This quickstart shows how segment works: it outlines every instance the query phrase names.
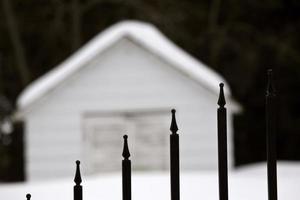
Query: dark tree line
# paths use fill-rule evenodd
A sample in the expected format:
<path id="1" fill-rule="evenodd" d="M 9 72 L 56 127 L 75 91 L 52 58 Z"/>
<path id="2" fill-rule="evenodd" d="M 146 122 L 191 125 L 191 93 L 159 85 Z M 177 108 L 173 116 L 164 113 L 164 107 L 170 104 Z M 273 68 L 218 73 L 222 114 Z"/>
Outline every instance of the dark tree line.
<path id="1" fill-rule="evenodd" d="M 269 67 L 274 69 L 279 98 L 279 112 L 278 135 L 279 159 L 300 160 L 300 132 L 300 70 L 300 1 L 294 0 L 267 0 L 263 1 L 255 0 L 215 0 L 205 1 L 191 0 L 187 1 L 171 0 L 55 0 L 1 0 L 0 11 L 0 92 L 10 100 L 11 104 L 15 105 L 16 98 L 25 86 L 54 67 L 94 36 L 112 24 L 125 19 L 134 19 L 146 21 L 154 24 L 168 37 L 177 44 L 224 76 L 232 88 L 233 96 L 244 106 L 244 114 L 236 117 L 234 141 L 235 145 L 236 165 L 265 159 L 264 148 L 265 137 L 264 132 L 264 99 L 266 80 L 266 71 Z"/>

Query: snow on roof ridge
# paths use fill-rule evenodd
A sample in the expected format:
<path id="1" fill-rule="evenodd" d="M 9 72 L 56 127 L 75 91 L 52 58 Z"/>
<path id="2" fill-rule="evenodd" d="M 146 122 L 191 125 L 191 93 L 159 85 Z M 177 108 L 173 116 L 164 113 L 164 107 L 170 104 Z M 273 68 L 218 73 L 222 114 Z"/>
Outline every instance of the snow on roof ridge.
<path id="1" fill-rule="evenodd" d="M 184 73 L 194 79 L 203 84 L 208 88 L 217 93 L 218 93 L 219 89 L 218 83 L 222 82 L 226 84 L 226 81 L 215 72 L 199 61 L 194 58 L 177 46 L 167 38 L 154 26 L 148 23 L 129 20 L 131 21 L 122 21 L 106 29 L 96 36 L 85 45 L 56 67 L 36 80 L 28 86 L 25 89 L 19 96 L 17 100 L 17 105 L 18 109 L 22 109 L 29 105 L 59 84 L 66 78 L 71 75 L 79 69 L 92 58 L 123 37 L 129 37 L 142 45 L 177 68 Z M 225 93 L 230 94 L 230 89 L 226 87 Z"/>

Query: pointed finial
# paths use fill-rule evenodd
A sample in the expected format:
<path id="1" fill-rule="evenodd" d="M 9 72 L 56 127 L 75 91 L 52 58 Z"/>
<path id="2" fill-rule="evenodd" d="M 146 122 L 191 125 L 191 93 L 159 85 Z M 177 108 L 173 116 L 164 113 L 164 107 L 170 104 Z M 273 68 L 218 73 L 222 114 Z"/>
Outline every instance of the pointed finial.
<path id="1" fill-rule="evenodd" d="M 275 95 L 275 89 L 273 83 L 273 70 L 271 69 L 269 69 L 267 73 L 268 74 L 268 78 L 267 91 L 267 95 Z"/>
<path id="2" fill-rule="evenodd" d="M 171 110 L 172 116 L 172 118 L 170 128 L 171 132 L 175 134 L 178 130 L 178 128 L 176 120 L 176 115 L 175 117 L 176 110 L 174 109 Z"/>
<path id="3" fill-rule="evenodd" d="M 26 199 L 29 200 L 31 199 L 31 194 L 27 193 L 29 194 L 26 194 Z"/>
<path id="4" fill-rule="evenodd" d="M 127 142 L 128 136 L 126 135 L 123 136 L 124 142 L 123 151 L 122 155 L 126 161 L 127 160 L 128 160 L 130 156 L 130 154 L 128 146 L 128 140 Z"/>
<path id="5" fill-rule="evenodd" d="M 224 84 L 222 83 L 219 84 L 220 89 L 218 102 L 217 103 L 220 107 L 224 107 L 226 103 L 224 94 L 224 90 L 223 87 L 224 89 Z"/>
<path id="6" fill-rule="evenodd" d="M 76 184 L 76 185 L 80 185 L 81 181 L 82 182 L 80 170 L 79 164 L 80 166 L 80 162 L 78 159 L 76 162 L 76 171 L 74 181 Z"/>

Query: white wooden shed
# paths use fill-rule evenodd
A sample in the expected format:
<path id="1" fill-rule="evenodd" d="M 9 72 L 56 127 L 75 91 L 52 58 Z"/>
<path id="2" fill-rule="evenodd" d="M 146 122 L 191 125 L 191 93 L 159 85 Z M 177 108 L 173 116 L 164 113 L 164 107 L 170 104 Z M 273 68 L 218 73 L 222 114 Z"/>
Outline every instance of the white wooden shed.
<path id="1" fill-rule="evenodd" d="M 225 83 L 225 92 L 227 99 L 228 116 L 229 160 L 232 161 L 232 114 L 238 110 L 238 106 L 230 96 L 230 91 L 224 79 L 199 61 L 189 55 L 173 43 L 151 24 L 135 21 L 124 21 L 112 26 L 98 35 L 66 60 L 51 71 L 32 83 L 22 92 L 17 102 L 19 113 L 25 123 L 25 147 L 26 173 L 28 180 L 51 178 L 74 175 L 74 161 L 78 159 L 82 160 L 82 171 L 86 174 L 90 174 L 121 170 L 122 134 L 128 134 L 133 170 L 169 170 L 169 127 L 171 119 L 171 107 L 176 109 L 180 136 L 181 170 L 217 169 L 216 106 L 219 90 L 219 82 Z"/>

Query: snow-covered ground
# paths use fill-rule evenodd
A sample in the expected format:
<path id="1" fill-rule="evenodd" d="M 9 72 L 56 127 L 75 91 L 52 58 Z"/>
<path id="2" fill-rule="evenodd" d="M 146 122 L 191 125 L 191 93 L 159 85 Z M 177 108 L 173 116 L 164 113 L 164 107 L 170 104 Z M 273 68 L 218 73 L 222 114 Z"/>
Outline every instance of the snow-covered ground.
<path id="1" fill-rule="evenodd" d="M 25 199 L 26 193 L 32 193 L 32 200 L 73 200 L 73 180 L 71 179 L 60 179 L 43 182 L 38 182 L 11 184 L 0 184 L 0 193 L 1 199 L 7 199 L 12 200 Z M 267 190 L 266 165 L 263 163 L 261 164 L 250 165 L 231 172 L 229 175 L 229 190 L 230 200 L 267 200 Z M 201 199 L 210 200 L 218 200 L 218 180 L 217 173 L 212 171 L 200 171 L 196 172 L 187 172 L 181 173 L 181 200 Z M 170 200 L 170 194 L 169 173 L 163 173 L 155 172 L 149 173 L 133 172 L 132 183 L 132 200 Z M 122 200 L 121 177 L 120 173 L 83 177 L 83 192 L 84 200 Z M 299 198 L 300 194 L 299 186 L 300 182 L 300 163 L 285 162 L 278 164 L 278 187 L 279 199 L 290 200 Z"/>

